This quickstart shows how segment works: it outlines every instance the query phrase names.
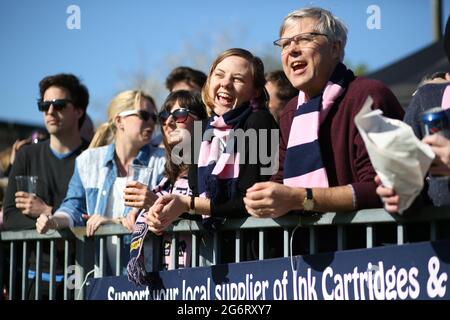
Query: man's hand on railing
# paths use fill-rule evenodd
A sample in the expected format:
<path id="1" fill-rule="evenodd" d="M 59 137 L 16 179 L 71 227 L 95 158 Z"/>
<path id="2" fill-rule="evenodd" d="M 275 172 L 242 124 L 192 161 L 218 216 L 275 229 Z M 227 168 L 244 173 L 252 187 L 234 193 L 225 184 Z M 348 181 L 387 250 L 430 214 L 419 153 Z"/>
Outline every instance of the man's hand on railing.
<path id="1" fill-rule="evenodd" d="M 136 181 L 129 181 L 126 186 L 124 190 L 124 197 L 125 205 L 130 207 L 141 208 L 147 209 L 150 208 L 158 197 L 150 190 L 144 185 Z"/>
<path id="2" fill-rule="evenodd" d="M 21 191 L 15 192 L 15 200 L 16 206 L 23 214 L 33 218 L 38 218 L 42 214 L 51 215 L 52 211 L 52 207 L 47 205 L 44 201 L 37 196 L 36 195 Z"/>
<path id="3" fill-rule="evenodd" d="M 38 233 L 43 234 L 47 233 L 50 229 L 57 229 L 58 227 L 57 223 L 56 222 L 53 218 L 54 217 L 45 214 L 41 214 L 37 220 L 36 223 L 36 229 Z"/>
<path id="4" fill-rule="evenodd" d="M 398 212 L 399 208 L 400 199 L 399 195 L 397 195 L 393 189 L 385 187 L 382 185 L 381 180 L 378 175 L 376 175 L 374 180 L 378 185 L 376 192 L 380 197 L 384 204 L 384 209 L 390 213 L 394 213 Z"/>
<path id="5" fill-rule="evenodd" d="M 301 202 L 301 198 L 293 193 L 294 189 L 275 182 L 264 182 L 260 183 L 257 183 L 248 189 L 245 197 L 244 198 L 244 202 L 246 209 L 250 215 L 259 218 L 277 218 L 285 214 L 291 210 L 295 209 L 296 203 L 292 201 L 295 200 L 299 203 Z"/>

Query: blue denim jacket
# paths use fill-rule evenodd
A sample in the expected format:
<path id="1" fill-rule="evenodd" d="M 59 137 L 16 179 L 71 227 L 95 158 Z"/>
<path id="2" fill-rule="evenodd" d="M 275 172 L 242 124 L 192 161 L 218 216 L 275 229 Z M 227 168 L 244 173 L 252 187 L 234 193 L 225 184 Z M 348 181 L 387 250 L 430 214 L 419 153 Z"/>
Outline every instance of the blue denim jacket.
<path id="1" fill-rule="evenodd" d="M 82 218 L 82 214 L 86 214 L 92 215 L 96 213 L 101 215 L 105 215 L 106 205 L 118 172 L 116 163 L 114 159 L 115 149 L 115 144 L 111 144 L 103 147 L 88 149 L 78 156 L 75 163 L 74 172 L 69 184 L 67 193 L 63 202 L 56 212 L 68 214 L 71 218 L 74 226 L 84 226 L 85 222 Z M 139 152 L 133 163 L 136 164 L 153 166 L 154 169 L 150 178 L 149 187 L 151 190 L 159 183 L 163 176 L 165 160 L 164 154 L 164 150 L 150 145 L 145 145 Z M 130 208 L 126 207 L 123 215 L 126 216 Z"/>

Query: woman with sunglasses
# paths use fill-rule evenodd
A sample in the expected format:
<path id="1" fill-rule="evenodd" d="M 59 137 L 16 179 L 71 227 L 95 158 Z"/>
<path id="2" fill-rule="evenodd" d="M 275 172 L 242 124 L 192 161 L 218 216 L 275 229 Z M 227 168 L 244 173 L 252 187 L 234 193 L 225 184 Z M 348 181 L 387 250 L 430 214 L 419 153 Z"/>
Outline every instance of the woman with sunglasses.
<path id="1" fill-rule="evenodd" d="M 120 92 L 111 102 L 108 109 L 108 121 L 100 126 L 92 140 L 90 147 L 77 158 L 73 176 L 70 182 L 65 200 L 51 219 L 42 218 L 38 223 L 38 231 L 43 233 L 50 229 L 56 229 L 84 225 L 86 219 L 86 236 L 92 236 L 100 225 L 110 223 L 123 224 L 126 228 L 134 223 L 134 218 L 123 219 L 130 211 L 130 207 L 125 207 L 124 194 L 128 165 L 135 164 L 154 167 L 149 183 L 148 189 L 154 188 L 161 179 L 164 168 L 164 151 L 149 144 L 157 118 L 154 100 L 149 95 L 137 90 Z M 145 187 L 134 199 L 134 207 L 143 207 L 145 198 L 153 195 L 153 201 L 157 197 Z M 135 216 L 137 210 L 133 210 Z"/>
<path id="2" fill-rule="evenodd" d="M 193 194 L 188 182 L 188 164 L 174 159 L 174 157 L 183 158 L 182 151 L 172 153 L 177 145 L 187 141 L 192 141 L 191 137 L 194 131 L 194 122 L 200 120 L 205 120 L 207 116 L 206 110 L 199 93 L 181 90 L 172 92 L 166 99 L 159 114 L 159 118 L 164 146 L 166 152 L 165 175 L 157 187 L 152 190 L 159 197 L 169 194 L 173 194 L 183 196 L 190 196 Z M 148 231 L 148 226 L 146 223 L 146 218 L 148 210 L 141 212 L 138 216 L 132 237 L 132 243 L 137 244 L 131 247 L 130 260 L 128 264 L 128 271 L 129 279 L 137 284 L 143 283 L 144 279 L 141 277 L 145 272 L 143 243 L 142 239 L 144 239 Z M 191 234 L 181 232 L 178 236 L 178 268 L 191 267 Z M 172 240 L 169 235 L 163 235 L 163 256 L 162 269 L 174 270 L 173 257 L 175 253 L 171 244 Z M 188 158 L 191 153 L 191 144 L 187 142 L 187 146 Z"/>
<path id="3" fill-rule="evenodd" d="M 249 216 L 242 201 L 247 189 L 257 182 L 266 181 L 271 177 L 267 169 L 264 174 L 263 167 L 268 167 L 272 164 L 263 165 L 260 160 L 259 151 L 259 145 L 266 143 L 266 155 L 271 153 L 271 137 L 277 128 L 277 124 L 267 108 L 267 95 L 264 89 L 265 81 L 263 64 L 261 60 L 245 49 L 229 49 L 220 54 L 211 66 L 206 83 L 202 91 L 202 97 L 210 117 L 206 122 L 200 148 L 198 163 L 190 166 L 189 171 L 189 184 L 193 191 L 193 197 L 170 194 L 158 198 L 147 216 L 147 222 L 150 230 L 156 234 L 160 234 L 176 219 L 184 212 L 221 218 L 230 217 L 244 217 Z M 245 133 L 256 133 L 257 142 L 247 138 L 247 143 L 232 137 L 232 130 L 236 133 L 240 129 Z M 260 141 L 261 128 L 266 132 L 264 141 Z M 274 153 L 278 146 L 278 140 L 276 146 L 272 146 Z"/>
<path id="4" fill-rule="evenodd" d="M 193 194 L 188 182 L 188 164 L 184 163 L 177 164 L 178 162 L 173 159 L 172 152 L 175 146 L 193 134 L 194 128 L 194 121 L 199 120 L 205 120 L 207 116 L 206 110 L 199 94 L 192 92 L 182 90 L 171 93 L 167 98 L 159 115 L 160 124 L 166 153 L 165 176 L 161 182 L 153 191 L 159 196 L 163 196 L 167 194 L 175 194 L 183 196 L 190 196 Z M 179 252 L 178 267 L 190 267 L 191 263 L 191 234 L 183 233 L 179 234 L 178 243 Z M 173 269 L 172 260 L 171 238 L 165 235 L 163 239 L 164 255 L 163 269 Z"/>

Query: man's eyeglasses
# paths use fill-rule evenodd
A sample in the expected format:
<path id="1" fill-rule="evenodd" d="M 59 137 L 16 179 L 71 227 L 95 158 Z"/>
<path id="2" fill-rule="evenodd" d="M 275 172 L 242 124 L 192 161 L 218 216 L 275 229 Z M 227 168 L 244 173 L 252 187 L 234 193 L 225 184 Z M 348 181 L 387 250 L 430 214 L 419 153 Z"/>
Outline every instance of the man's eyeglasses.
<path id="1" fill-rule="evenodd" d="M 328 38 L 326 34 L 314 32 L 310 32 L 306 33 L 302 33 L 288 38 L 281 38 L 277 40 L 274 41 L 273 44 L 280 47 L 284 50 L 288 49 L 290 46 L 292 42 L 293 42 L 298 45 L 302 46 L 306 46 L 312 43 L 317 36 L 324 36 Z"/>
<path id="2" fill-rule="evenodd" d="M 137 110 L 133 109 L 135 110 L 126 110 L 118 114 L 120 116 L 124 117 L 134 115 L 138 116 L 139 118 L 145 122 L 149 121 L 151 119 L 154 121 L 152 122 L 156 122 L 157 118 L 156 114 L 152 112 L 149 112 L 145 110 Z"/>
<path id="3" fill-rule="evenodd" d="M 187 108 L 180 108 L 178 109 L 177 109 L 171 113 L 165 110 L 161 111 L 158 116 L 161 124 L 165 124 L 165 123 L 169 117 L 170 116 L 172 116 L 175 122 L 178 123 L 182 123 L 186 121 L 190 113 L 194 115 L 196 114 L 189 109 Z"/>
<path id="4" fill-rule="evenodd" d="M 39 99 L 37 103 L 39 111 L 44 112 L 48 112 L 49 109 L 52 104 L 53 106 L 56 111 L 60 111 L 64 109 L 67 105 L 68 103 L 72 103 L 73 102 L 69 99 L 57 99 L 42 101 L 44 100 Z"/>

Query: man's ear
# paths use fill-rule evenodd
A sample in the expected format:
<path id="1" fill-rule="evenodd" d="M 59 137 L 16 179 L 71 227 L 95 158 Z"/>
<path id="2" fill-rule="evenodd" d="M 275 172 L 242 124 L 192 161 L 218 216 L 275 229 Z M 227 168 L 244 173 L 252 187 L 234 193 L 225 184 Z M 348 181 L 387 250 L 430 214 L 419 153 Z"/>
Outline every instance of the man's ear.
<path id="1" fill-rule="evenodd" d="M 335 41 L 332 45 L 332 55 L 333 59 L 337 59 L 337 61 L 339 61 L 341 60 L 342 44 L 340 41 Z"/>

